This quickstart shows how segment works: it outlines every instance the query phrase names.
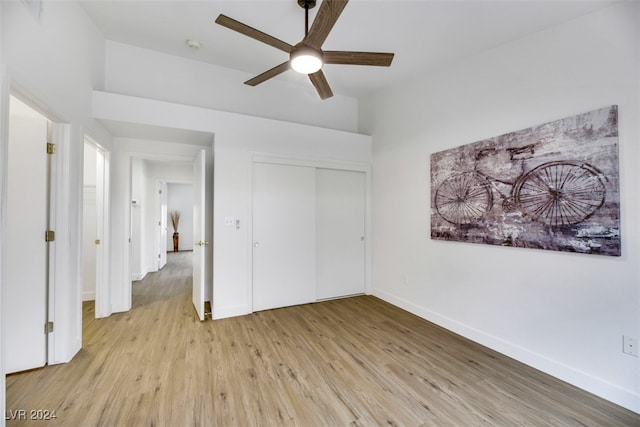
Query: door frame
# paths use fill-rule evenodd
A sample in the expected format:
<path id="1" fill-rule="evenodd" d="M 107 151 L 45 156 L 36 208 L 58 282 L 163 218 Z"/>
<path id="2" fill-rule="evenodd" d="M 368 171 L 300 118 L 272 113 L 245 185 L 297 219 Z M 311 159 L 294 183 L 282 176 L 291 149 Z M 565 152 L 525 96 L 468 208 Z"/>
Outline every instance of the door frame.
<path id="1" fill-rule="evenodd" d="M 42 232 L 54 229 L 51 225 L 55 198 L 52 192 L 55 161 L 54 155 L 50 154 L 47 145 L 51 140 L 52 124 L 49 119 L 14 94 L 10 94 L 9 111 L 9 131 L 7 161 L 9 165 L 21 165 L 14 169 L 8 168 L 6 196 L 8 236 L 4 238 L 10 249 L 15 243 L 17 252 L 10 251 L 5 253 L 5 276 L 6 286 L 3 300 L 7 302 L 5 306 L 6 333 L 5 338 L 7 346 L 5 372 L 17 372 L 44 367 L 49 361 L 50 333 L 42 333 L 42 328 L 50 319 L 49 283 L 53 280 L 53 263 L 55 255 L 55 241 L 45 242 Z M 29 257 L 30 252 L 33 256 L 33 268 L 27 274 L 23 264 Z M 30 195 L 23 205 L 21 198 L 25 190 Z M 22 286 L 20 281 L 29 278 L 28 283 Z M 21 182 L 25 182 L 25 189 L 20 191 Z M 16 297 L 15 302 L 8 299 L 10 295 Z M 6 274 L 11 270 L 11 282 Z M 30 167 L 38 170 L 29 172 Z M 13 229 L 21 234 L 11 233 Z M 11 127 L 16 124 L 15 132 Z M 26 208 L 29 213 L 22 213 Z"/>
<path id="2" fill-rule="evenodd" d="M 48 307 L 47 320 L 54 322 L 54 328 L 47 338 L 47 364 L 67 363 L 80 349 L 82 344 L 81 271 L 79 262 L 81 254 L 81 197 L 82 185 L 81 168 L 72 168 L 74 160 L 82 153 L 82 146 L 72 145 L 73 131 L 71 124 L 65 122 L 45 104 L 13 80 L 4 69 L 2 87 L 2 120 L 3 128 L 0 143 L 5 160 L 8 147 L 9 97 L 14 96 L 48 119 L 52 124 L 51 141 L 56 145 L 54 154 L 51 160 L 50 195 L 50 210 L 49 227 L 57 233 L 55 243 L 49 245 L 49 262 Z M 3 163 L 1 192 L 2 204 L 2 227 L 6 228 L 6 194 L 7 166 Z M 5 233 L 2 233 L 2 244 L 6 249 Z M 1 351 L 5 350 L 4 333 Z M 5 263 L 4 251 L 0 262 Z M 59 282 L 68 285 L 58 287 Z M 4 282 L 1 290 L 4 295 Z"/>
<path id="3" fill-rule="evenodd" d="M 289 156 L 258 152 L 250 152 L 249 180 L 252 184 L 249 199 L 249 217 L 247 223 L 248 230 L 247 237 L 247 257 L 250 267 L 247 276 L 247 305 L 253 313 L 253 244 L 254 240 L 253 223 L 253 167 L 255 163 L 264 163 L 341 170 L 365 173 L 365 273 L 365 294 L 370 295 L 372 291 L 372 244 L 371 240 L 372 232 L 372 176 L 371 172 L 372 168 L 370 163 L 335 160 L 322 158 Z"/>
<path id="4" fill-rule="evenodd" d="M 182 162 L 192 164 L 195 157 L 183 153 L 175 154 L 159 150 L 155 152 L 127 151 L 123 151 L 121 159 L 123 160 L 122 177 L 124 184 L 123 190 L 121 195 L 124 209 L 124 220 L 122 232 L 123 241 L 128 242 L 124 247 L 123 254 L 123 261 L 121 283 L 117 285 L 122 296 L 122 299 L 113 307 L 113 312 L 125 312 L 130 310 L 132 306 L 132 286 L 130 262 L 130 240 L 132 235 L 132 229 L 131 222 L 132 218 L 131 209 L 132 182 L 133 176 L 132 171 L 133 159 L 139 159 L 151 161 L 166 162 Z M 188 145 L 189 149 L 195 150 L 196 146 L 198 150 L 204 149 L 207 154 L 212 150 L 212 147 L 204 147 L 193 145 Z M 161 179 L 167 183 L 192 183 L 184 180 Z M 211 269 L 207 259 L 205 266 L 207 278 Z M 159 208 L 159 201 L 156 197 L 155 207 Z M 206 284 L 210 287 L 208 280 Z"/>
<path id="5" fill-rule="evenodd" d="M 5 317 L 5 297 L 4 269 L 6 249 L 6 208 L 8 161 L 7 157 L 8 149 L 9 103 L 10 95 L 16 95 L 57 125 L 53 136 L 57 145 L 57 154 L 54 162 L 56 169 L 54 189 L 56 198 L 55 218 L 65 218 L 58 224 L 53 224 L 57 230 L 56 255 L 52 267 L 55 273 L 51 280 L 66 285 L 49 290 L 49 316 L 54 322 L 54 331 L 49 338 L 48 364 L 53 364 L 69 362 L 82 347 L 81 270 L 80 266 L 81 220 L 82 177 L 80 173 L 82 168 L 76 167 L 74 162 L 81 156 L 82 144 L 72 144 L 73 139 L 80 139 L 79 135 L 74 135 L 72 126 L 39 101 L 12 79 L 5 64 L 0 63 L 0 160 L 0 230 L 0 316 Z M 2 371 L 0 375 L 0 409 L 5 410 L 6 388 L 4 358 L 6 347 L 4 330 L 6 326 L 4 320 L 0 328 L 0 364 Z"/>

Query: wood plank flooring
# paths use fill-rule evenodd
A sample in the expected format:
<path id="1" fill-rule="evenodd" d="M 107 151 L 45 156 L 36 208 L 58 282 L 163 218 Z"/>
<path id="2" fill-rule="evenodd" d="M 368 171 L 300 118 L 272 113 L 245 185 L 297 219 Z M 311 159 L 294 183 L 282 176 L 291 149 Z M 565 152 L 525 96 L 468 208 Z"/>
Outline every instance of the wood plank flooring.
<path id="1" fill-rule="evenodd" d="M 48 421 L 8 419 L 6 425 L 115 426 L 539 426 L 640 426 L 640 416 L 571 386 L 449 332 L 375 298 L 365 296 L 260 312 L 247 316 L 199 323 L 191 303 L 191 252 L 169 253 L 169 264 L 160 272 L 151 274 L 133 286 L 133 310 L 104 319 L 94 319 L 93 303 L 84 303 L 84 349 L 69 363 L 7 376 L 7 419 L 23 408 L 28 418 L 31 410 L 55 411 L 57 419 Z"/>

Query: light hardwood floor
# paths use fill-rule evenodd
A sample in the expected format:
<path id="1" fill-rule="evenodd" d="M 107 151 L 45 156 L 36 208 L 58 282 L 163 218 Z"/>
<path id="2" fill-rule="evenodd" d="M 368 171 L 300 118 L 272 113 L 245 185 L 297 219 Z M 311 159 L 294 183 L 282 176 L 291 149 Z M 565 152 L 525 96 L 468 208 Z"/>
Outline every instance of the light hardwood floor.
<path id="1" fill-rule="evenodd" d="M 133 286 L 133 310 L 96 321 L 92 303 L 84 306 L 84 347 L 70 363 L 12 375 L 7 378 L 7 411 L 32 410 L 55 411 L 57 418 L 51 421 L 7 420 L 7 425 L 116 426 L 380 426 L 640 426 L 640 416 L 580 390 L 440 328 L 371 296 L 365 296 L 260 312 L 247 316 L 199 323 L 191 303 L 190 252 L 169 254 L 169 263 L 160 273 L 153 273 Z"/>

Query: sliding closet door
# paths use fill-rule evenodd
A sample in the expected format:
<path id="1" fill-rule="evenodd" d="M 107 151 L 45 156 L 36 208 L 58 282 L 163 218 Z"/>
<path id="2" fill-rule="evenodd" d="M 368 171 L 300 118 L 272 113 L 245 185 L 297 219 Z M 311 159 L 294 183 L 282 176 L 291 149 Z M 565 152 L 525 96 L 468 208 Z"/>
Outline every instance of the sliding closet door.
<path id="1" fill-rule="evenodd" d="M 325 169 L 316 169 L 316 196 L 317 299 L 324 299 L 364 293 L 365 287 L 365 210 L 366 205 L 365 190 L 365 173 L 352 171 Z"/>
<path id="2" fill-rule="evenodd" d="M 315 279 L 315 168 L 307 167 L 260 163 L 253 164 L 253 311 L 306 303 L 316 300 Z"/>

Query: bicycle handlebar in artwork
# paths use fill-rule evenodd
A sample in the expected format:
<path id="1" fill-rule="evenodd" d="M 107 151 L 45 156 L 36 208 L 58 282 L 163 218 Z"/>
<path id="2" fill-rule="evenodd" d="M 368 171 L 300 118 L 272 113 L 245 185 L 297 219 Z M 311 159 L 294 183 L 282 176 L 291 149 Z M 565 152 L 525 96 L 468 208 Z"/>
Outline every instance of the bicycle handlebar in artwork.
<path id="1" fill-rule="evenodd" d="M 620 256 L 617 106 L 611 107 L 571 117 L 433 154 L 431 158 L 431 178 L 432 212 L 431 235 L 433 239 L 449 240 L 617 256 Z"/>

